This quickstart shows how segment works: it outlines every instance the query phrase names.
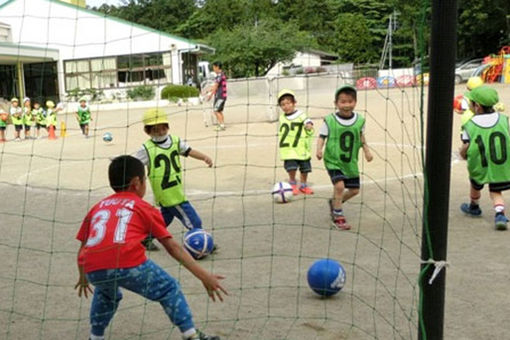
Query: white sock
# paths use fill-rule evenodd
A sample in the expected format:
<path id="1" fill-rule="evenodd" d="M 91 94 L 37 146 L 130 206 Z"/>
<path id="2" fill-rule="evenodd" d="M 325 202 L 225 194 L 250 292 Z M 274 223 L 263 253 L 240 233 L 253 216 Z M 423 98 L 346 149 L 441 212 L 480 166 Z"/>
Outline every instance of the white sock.
<path id="1" fill-rule="evenodd" d="M 504 211 L 504 205 L 498 204 L 494 206 L 494 209 L 496 213 L 503 213 Z"/>
<path id="2" fill-rule="evenodd" d="M 94 335 L 91 333 L 89 337 L 90 339 L 91 340 L 104 340 L 104 336 L 98 336 Z"/>
<path id="3" fill-rule="evenodd" d="M 195 328 L 190 328 L 192 329 L 187 330 L 184 332 L 182 334 L 183 339 L 188 339 L 195 335 L 196 333 L 196 332 Z"/>

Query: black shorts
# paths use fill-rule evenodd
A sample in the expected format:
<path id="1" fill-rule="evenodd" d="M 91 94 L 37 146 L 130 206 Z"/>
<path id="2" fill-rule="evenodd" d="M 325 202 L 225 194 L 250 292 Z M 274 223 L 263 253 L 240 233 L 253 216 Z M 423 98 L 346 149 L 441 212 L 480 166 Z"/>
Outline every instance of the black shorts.
<path id="1" fill-rule="evenodd" d="M 17 123 L 15 126 L 14 124 L 15 130 L 16 131 L 21 131 L 23 129 L 23 125 L 21 124 L 18 125 Z"/>
<path id="2" fill-rule="evenodd" d="M 329 170 L 328 168 L 328 173 L 333 184 L 334 186 L 338 181 L 343 181 L 344 183 L 345 188 L 356 189 L 356 188 L 360 188 L 360 179 L 359 177 L 353 178 L 348 178 L 344 175 L 342 171 L 337 169 Z"/>
<path id="3" fill-rule="evenodd" d="M 24 125 L 25 132 L 26 131 L 30 131 L 31 127 L 31 125 Z"/>
<path id="4" fill-rule="evenodd" d="M 226 101 L 226 97 L 225 99 L 221 98 L 216 98 L 214 102 L 214 104 L 213 108 L 214 112 L 221 112 L 224 110 L 224 106 Z"/>
<path id="5" fill-rule="evenodd" d="M 46 128 L 47 126 L 44 124 L 36 123 L 36 128 L 39 129 L 42 127 L 42 128 Z"/>
<path id="6" fill-rule="evenodd" d="M 510 189 L 510 182 L 501 182 L 499 183 L 489 183 L 489 191 L 492 192 L 498 192 Z M 475 190 L 482 190 L 484 186 L 484 184 L 480 184 L 475 181 L 472 179 L 470 179 L 471 185 Z"/>
<path id="7" fill-rule="evenodd" d="M 6 126 L 0 126 L 0 130 L 5 131 L 6 130 Z"/>
<path id="8" fill-rule="evenodd" d="M 310 158 L 307 160 L 284 160 L 284 167 L 287 172 L 291 171 L 295 171 L 299 169 L 301 173 L 309 173 L 312 171 Z"/>
<path id="9" fill-rule="evenodd" d="M 81 129 L 85 129 L 84 128 L 89 126 L 89 123 L 81 124 L 82 123 L 79 124 Z"/>

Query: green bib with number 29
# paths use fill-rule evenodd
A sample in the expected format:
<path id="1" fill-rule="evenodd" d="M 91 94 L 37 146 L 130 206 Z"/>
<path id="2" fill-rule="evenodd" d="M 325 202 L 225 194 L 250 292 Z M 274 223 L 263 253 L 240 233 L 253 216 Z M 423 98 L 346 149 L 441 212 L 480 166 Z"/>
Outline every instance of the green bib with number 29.
<path id="1" fill-rule="evenodd" d="M 467 152 L 467 157 L 468 169 L 470 178 L 480 184 L 510 182 L 510 163 L 508 161 L 510 137 L 508 117 L 500 114 L 498 120 L 494 126 L 487 128 L 482 127 L 470 120 L 463 127 L 467 132 L 470 139 L 470 143 Z"/>
<path id="2" fill-rule="evenodd" d="M 151 140 L 147 140 L 144 144 L 146 150 L 149 157 L 149 164 L 148 177 L 153 191 L 156 204 L 165 207 L 169 207 L 177 205 L 187 200 L 183 188 L 181 177 L 181 167 L 179 149 L 179 138 L 174 136 L 170 136 L 172 141 L 171 146 L 167 149 L 161 147 Z"/>
<path id="3" fill-rule="evenodd" d="M 325 121 L 328 127 L 328 135 L 324 155 L 324 159 L 325 167 L 329 170 L 341 170 L 346 177 L 353 178 L 359 177 L 358 160 L 359 149 L 362 147 L 361 140 L 361 134 L 365 121 L 363 116 L 356 114 L 356 118 L 352 125 L 343 125 L 338 121 L 334 113 L 325 117 Z"/>

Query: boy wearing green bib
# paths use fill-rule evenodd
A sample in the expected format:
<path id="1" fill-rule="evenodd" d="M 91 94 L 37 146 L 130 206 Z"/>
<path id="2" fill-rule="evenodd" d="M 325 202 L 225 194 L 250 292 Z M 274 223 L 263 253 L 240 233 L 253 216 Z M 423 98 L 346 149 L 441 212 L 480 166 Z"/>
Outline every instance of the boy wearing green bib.
<path id="1" fill-rule="evenodd" d="M 495 230 L 506 230 L 508 221 L 504 213 L 504 200 L 501 192 L 510 188 L 510 163 L 507 158 L 510 153 L 510 131 L 508 117 L 494 110 L 493 106 L 500 101 L 496 90 L 487 86 L 480 86 L 465 95 L 470 101 L 470 109 L 475 115 L 462 126 L 462 140 L 463 144 L 459 150 L 461 156 L 467 161 L 469 176 L 471 184 L 470 193 L 470 203 L 463 203 L 460 208 L 465 213 L 471 216 L 480 216 L 482 212 L 479 206 L 479 201 L 484 184 L 488 184 L 491 198 L 493 202 L 495 213 Z"/>
<path id="2" fill-rule="evenodd" d="M 169 135 L 169 122 L 166 113 L 158 109 L 150 109 L 145 112 L 143 118 L 144 130 L 151 138 L 147 140 L 134 156 L 148 167 L 148 177 L 153 191 L 155 202 L 159 206 L 167 227 L 176 216 L 187 229 L 202 228 L 202 221 L 197 213 L 185 196 L 182 180 L 182 169 L 180 156 L 191 157 L 205 162 L 211 168 L 213 164 L 211 158 L 189 146 L 177 136 Z M 156 250 L 155 246 L 147 239 L 145 245 L 148 250 Z"/>
<path id="3" fill-rule="evenodd" d="M 91 114 L 91 113 L 86 101 L 86 98 L 82 97 L 79 101 L 80 104 L 75 115 L 76 118 L 78 122 L 83 135 L 87 138 L 88 138 L 89 134 L 89 126 L 91 119 L 92 121 Z"/>
<path id="4" fill-rule="evenodd" d="M 307 185 L 307 177 L 311 170 L 311 139 L 313 136 L 313 122 L 308 117 L 306 113 L 296 109 L 296 101 L 294 92 L 287 89 L 282 89 L 278 95 L 278 104 L 283 112 L 279 119 L 279 145 L 280 157 L 284 162 L 284 167 L 289 175 L 289 182 L 292 187 L 294 196 L 300 193 L 307 195 L 313 194 L 313 190 Z M 301 184 L 298 190 L 296 179 L 296 173 L 299 168 Z"/>
<path id="5" fill-rule="evenodd" d="M 324 122 L 319 131 L 316 155 L 319 160 L 324 159 L 325 166 L 334 186 L 333 199 L 329 200 L 333 226 L 341 230 L 348 230 L 352 227 L 347 223 L 342 210 L 342 204 L 359 193 L 360 184 L 358 164 L 359 149 L 362 148 L 366 159 L 369 163 L 373 158 L 365 139 L 364 132 L 365 118 L 354 111 L 357 99 L 356 89 L 350 85 L 344 85 L 335 91 L 335 105 L 338 111 L 325 117 Z"/>
<path id="6" fill-rule="evenodd" d="M 36 138 L 40 138 L 40 131 L 41 127 L 45 129 L 47 128 L 46 121 L 46 113 L 38 101 L 34 101 L 34 107 L 32 111 L 32 114 L 34 118 L 35 116 L 36 130 Z"/>
<path id="7" fill-rule="evenodd" d="M 11 101 L 10 113 L 12 124 L 14 125 L 15 131 L 15 141 L 21 141 L 20 135 L 21 131 L 23 128 L 23 123 L 22 110 L 20 106 L 19 108 L 19 102 L 17 98 L 12 98 Z"/>
<path id="8" fill-rule="evenodd" d="M 31 128 L 33 124 L 34 119 L 33 118 L 30 98 L 26 97 L 23 101 L 23 123 L 24 127 L 25 139 L 29 139 L 31 138 L 30 133 Z"/>

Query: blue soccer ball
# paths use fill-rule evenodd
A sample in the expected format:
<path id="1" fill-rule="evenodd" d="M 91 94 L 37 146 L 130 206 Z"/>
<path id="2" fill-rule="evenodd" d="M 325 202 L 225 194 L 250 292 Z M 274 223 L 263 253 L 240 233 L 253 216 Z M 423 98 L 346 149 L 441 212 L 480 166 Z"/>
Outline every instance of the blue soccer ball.
<path id="1" fill-rule="evenodd" d="M 334 260 L 325 258 L 318 260 L 312 264 L 308 271 L 307 276 L 308 283 L 311 289 L 316 293 L 322 296 L 331 296 L 339 292 L 343 287 L 346 280 L 346 274 L 344 269 L 340 263 Z"/>
<path id="2" fill-rule="evenodd" d="M 109 132 L 107 132 L 103 134 L 103 141 L 106 142 L 111 142 L 113 139 L 113 135 Z"/>
<path id="3" fill-rule="evenodd" d="M 200 259 L 210 254 L 213 250 L 214 246 L 214 242 L 212 237 L 209 233 L 204 230 L 200 228 L 195 228 L 186 232 L 184 236 L 184 241 L 183 243 L 186 250 L 196 259 Z"/>

